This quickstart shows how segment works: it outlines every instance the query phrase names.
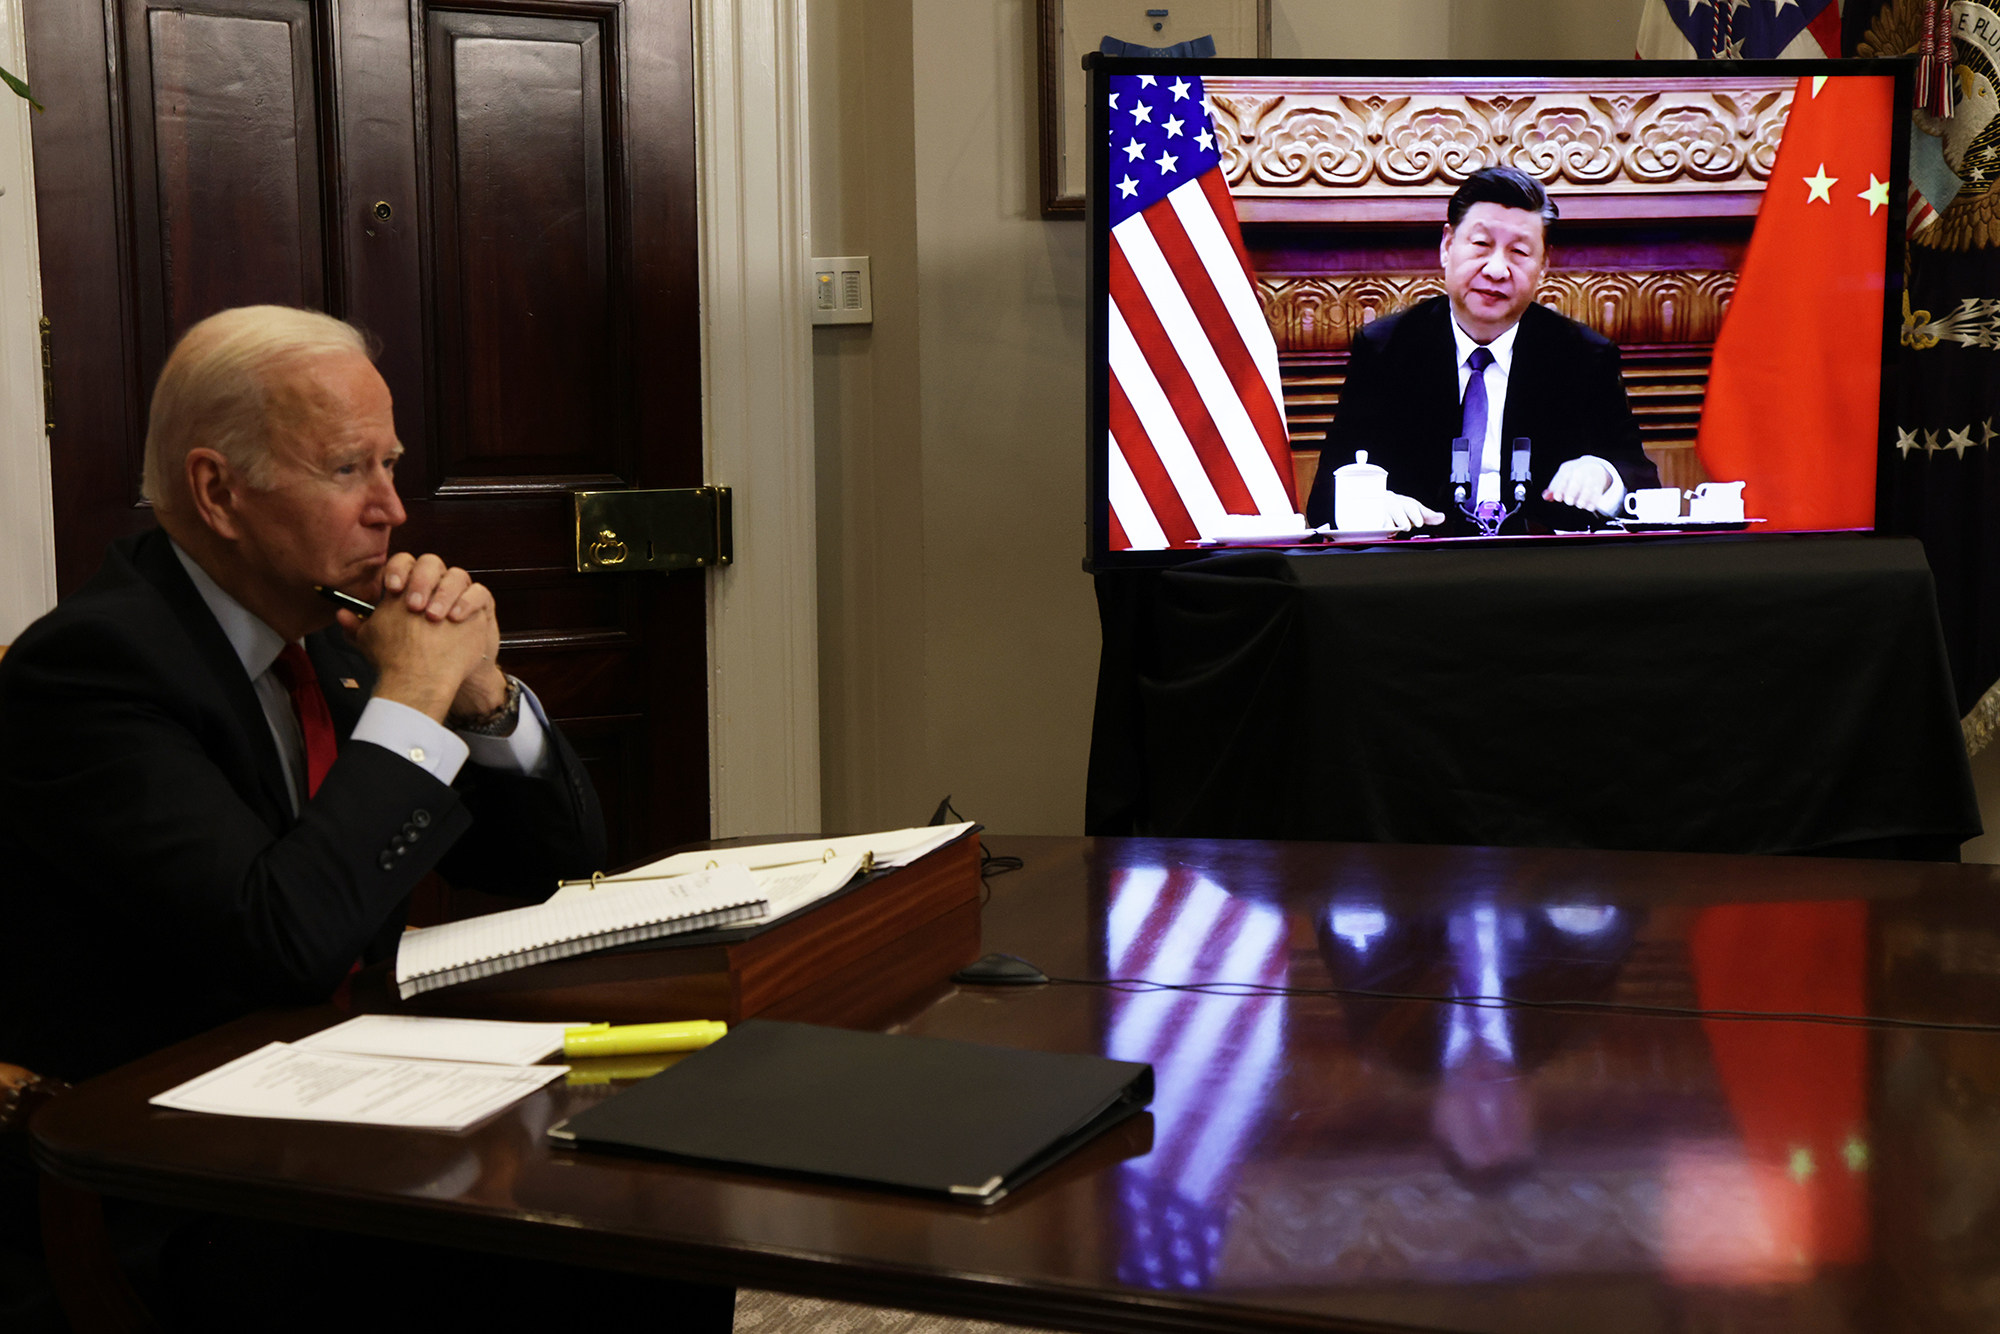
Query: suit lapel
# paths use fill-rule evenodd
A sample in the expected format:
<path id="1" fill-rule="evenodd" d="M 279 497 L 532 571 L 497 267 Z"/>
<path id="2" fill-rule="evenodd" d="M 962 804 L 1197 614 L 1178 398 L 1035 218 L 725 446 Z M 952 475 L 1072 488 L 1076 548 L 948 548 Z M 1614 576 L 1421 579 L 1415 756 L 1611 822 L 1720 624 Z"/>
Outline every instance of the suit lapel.
<path id="1" fill-rule="evenodd" d="M 135 539 L 129 551 L 133 569 L 159 593 L 186 635 L 211 684 L 220 692 L 238 729 L 245 753 L 252 757 L 265 814 L 280 830 L 294 823 L 289 794 L 269 725 L 253 686 L 231 644 L 179 562 L 165 533 L 155 529 Z"/>
<path id="2" fill-rule="evenodd" d="M 1531 475 L 1539 482 L 1545 482 L 1549 472 L 1547 451 L 1555 447 L 1554 442 L 1532 440 L 1533 432 L 1527 429 L 1530 405 L 1545 391 L 1539 379 L 1548 362 L 1543 347 L 1547 330 L 1540 317 L 1539 305 L 1531 304 L 1519 321 L 1502 420 L 1502 446 L 1511 456 L 1511 441 L 1524 434 L 1531 437 Z"/>
<path id="3" fill-rule="evenodd" d="M 1459 433 L 1462 414 L 1457 372 L 1457 350 L 1452 331 L 1448 300 L 1441 295 L 1412 313 L 1423 316 L 1419 329 L 1423 382 L 1410 401 L 1434 415 L 1423 436 L 1440 442 L 1436 455 L 1426 466 L 1433 467 L 1442 494 L 1448 496 L 1452 443 Z"/>

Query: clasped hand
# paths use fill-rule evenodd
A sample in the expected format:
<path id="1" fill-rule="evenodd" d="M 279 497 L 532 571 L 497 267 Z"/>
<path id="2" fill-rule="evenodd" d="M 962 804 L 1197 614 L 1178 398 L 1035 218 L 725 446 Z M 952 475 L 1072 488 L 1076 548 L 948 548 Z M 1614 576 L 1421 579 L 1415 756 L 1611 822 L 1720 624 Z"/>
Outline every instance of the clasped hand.
<path id="1" fill-rule="evenodd" d="M 365 622 L 344 609 L 337 614 L 340 624 L 378 671 L 375 695 L 406 705 L 442 722 L 450 715 L 477 716 L 499 709 L 507 695 L 507 682 L 495 663 L 500 645 L 495 602 L 489 589 L 473 580 L 467 571 L 430 554 L 395 553 L 383 569 L 383 597 L 376 610 Z"/>

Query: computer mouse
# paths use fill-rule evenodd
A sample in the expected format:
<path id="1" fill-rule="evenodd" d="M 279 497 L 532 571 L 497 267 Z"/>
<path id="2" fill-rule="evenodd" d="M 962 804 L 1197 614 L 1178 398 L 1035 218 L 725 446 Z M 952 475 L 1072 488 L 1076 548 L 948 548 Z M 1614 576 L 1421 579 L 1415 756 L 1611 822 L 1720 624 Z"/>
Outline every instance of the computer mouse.
<path id="1" fill-rule="evenodd" d="M 1050 979 L 1039 968 L 1015 956 L 999 953 L 989 953 L 980 959 L 960 969 L 952 975 L 952 980 L 962 984 L 989 986 L 1030 985 L 1047 983 Z"/>

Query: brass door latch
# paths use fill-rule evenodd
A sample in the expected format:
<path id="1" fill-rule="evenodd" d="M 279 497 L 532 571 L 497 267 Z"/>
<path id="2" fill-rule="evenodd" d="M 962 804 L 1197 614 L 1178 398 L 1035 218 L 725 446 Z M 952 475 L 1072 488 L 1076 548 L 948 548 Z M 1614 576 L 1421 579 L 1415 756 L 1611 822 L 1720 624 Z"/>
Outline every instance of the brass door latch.
<path id="1" fill-rule="evenodd" d="M 576 569 L 580 572 L 668 571 L 728 565 L 732 562 L 731 489 L 724 486 L 663 490 L 580 491 L 573 493 L 576 519 Z"/>

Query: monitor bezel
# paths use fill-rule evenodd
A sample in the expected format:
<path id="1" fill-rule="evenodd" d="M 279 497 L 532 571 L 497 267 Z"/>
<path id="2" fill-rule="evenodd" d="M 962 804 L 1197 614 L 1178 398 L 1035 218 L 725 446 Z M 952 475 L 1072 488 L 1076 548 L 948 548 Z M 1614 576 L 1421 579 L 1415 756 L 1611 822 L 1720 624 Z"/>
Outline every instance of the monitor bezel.
<path id="1" fill-rule="evenodd" d="M 1086 179 L 1084 219 L 1087 230 L 1085 570 L 1162 568 L 1212 556 L 1229 549 L 1111 550 L 1108 481 L 1109 398 L 1107 292 L 1110 232 L 1104 218 L 1109 186 L 1109 78 L 1132 74 L 1354 78 L 1434 78 L 1715 79 L 1784 76 L 1892 77 L 1895 120 L 1891 129 L 1890 196 L 1892 210 L 1900 210 L 1907 193 L 1909 140 L 1915 61 L 1911 58 L 1776 60 L 1579 61 L 1328 60 L 1110 57 L 1093 52 L 1082 57 L 1088 85 L 1090 161 Z M 1877 530 L 1895 442 L 1894 411 L 1906 234 L 1892 213 L 1886 233 L 1874 523 L 1867 531 Z M 1535 545 L 1572 540 L 1557 537 L 1532 539 Z M 1509 540 L 1472 539 L 1504 547 Z M 1759 541 L 1790 534 L 1755 535 Z"/>

